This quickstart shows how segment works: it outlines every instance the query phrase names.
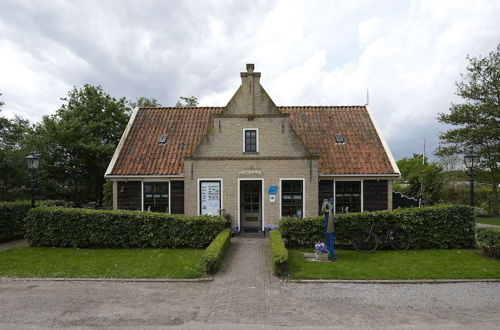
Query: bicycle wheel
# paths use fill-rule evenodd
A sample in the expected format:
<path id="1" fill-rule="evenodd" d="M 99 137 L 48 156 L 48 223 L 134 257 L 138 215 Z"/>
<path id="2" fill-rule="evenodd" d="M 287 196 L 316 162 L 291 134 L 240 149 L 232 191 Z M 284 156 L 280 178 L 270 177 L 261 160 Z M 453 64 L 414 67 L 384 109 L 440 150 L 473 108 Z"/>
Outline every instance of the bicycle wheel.
<path id="1" fill-rule="evenodd" d="M 411 241 L 410 236 L 405 230 L 401 229 L 397 228 L 399 229 L 394 229 L 390 232 L 388 237 L 390 245 L 391 245 L 394 250 L 400 251 L 404 251 L 408 249 L 410 245 Z"/>
<path id="2" fill-rule="evenodd" d="M 366 253 L 370 253 L 376 250 L 378 245 L 378 241 L 375 235 L 369 231 L 362 231 L 357 233 L 351 238 L 351 242 L 354 248 L 359 252 Z"/>

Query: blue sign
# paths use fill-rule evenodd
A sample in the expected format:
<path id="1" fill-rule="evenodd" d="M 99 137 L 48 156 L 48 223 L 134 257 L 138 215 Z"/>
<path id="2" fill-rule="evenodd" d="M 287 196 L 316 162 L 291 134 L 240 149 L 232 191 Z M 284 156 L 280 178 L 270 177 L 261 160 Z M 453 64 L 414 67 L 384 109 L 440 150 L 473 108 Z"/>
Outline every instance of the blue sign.
<path id="1" fill-rule="evenodd" d="M 278 186 L 270 186 L 269 189 L 268 193 L 271 194 L 276 194 L 278 190 Z"/>

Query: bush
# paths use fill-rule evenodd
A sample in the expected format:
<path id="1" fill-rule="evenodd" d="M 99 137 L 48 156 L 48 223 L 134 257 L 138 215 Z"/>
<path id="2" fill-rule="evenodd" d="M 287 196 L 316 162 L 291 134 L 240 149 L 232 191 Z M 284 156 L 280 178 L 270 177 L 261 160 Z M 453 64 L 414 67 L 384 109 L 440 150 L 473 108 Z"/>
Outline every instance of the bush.
<path id="1" fill-rule="evenodd" d="M 203 248 L 207 247 L 211 242 L 224 227 L 225 219 L 221 217 L 174 215 L 159 213 L 136 211 L 110 210 L 98 210 L 55 207 L 38 207 L 30 211 L 27 216 L 26 227 L 26 237 L 32 246 L 72 247 L 119 248 L 139 247 L 172 248 L 180 247 Z"/>
<path id="2" fill-rule="evenodd" d="M 280 232 L 278 231 L 269 231 L 270 242 L 271 258 L 273 273 L 278 276 L 283 276 L 286 272 L 288 268 L 288 251 L 286 248 Z"/>
<path id="3" fill-rule="evenodd" d="M 488 212 L 483 208 L 478 207 L 474 207 L 474 216 L 478 217 L 479 216 L 488 216 Z"/>
<path id="4" fill-rule="evenodd" d="M 487 255 L 495 258 L 500 259 L 500 228 L 476 228 L 476 238 L 478 247 L 482 248 Z"/>
<path id="5" fill-rule="evenodd" d="M 230 246 L 231 242 L 231 229 L 227 228 L 220 232 L 217 236 L 212 242 L 206 249 L 202 257 L 202 263 L 206 274 L 213 274 L 217 272 L 222 262 L 224 256 Z"/>
<path id="6" fill-rule="evenodd" d="M 24 201 L 17 202 L 4 202 L 0 203 L 0 242 L 10 241 L 24 236 L 24 219 L 31 207 L 30 202 Z"/>
<path id="7" fill-rule="evenodd" d="M 412 241 L 410 247 L 415 249 L 438 248 L 444 249 L 451 248 L 466 248 L 474 246 L 474 231 L 475 225 L 472 211 L 470 207 L 457 205 L 443 205 L 439 206 L 403 209 L 398 210 L 343 214 L 335 216 L 335 234 L 337 244 L 350 244 L 350 238 L 358 231 L 368 229 L 373 221 L 380 230 L 392 226 L 403 228 L 410 234 Z M 324 222 L 323 217 L 315 217 L 302 219 L 292 218 L 281 218 L 279 225 L 280 231 L 289 246 L 296 246 L 311 247 L 316 242 L 324 240 Z"/>

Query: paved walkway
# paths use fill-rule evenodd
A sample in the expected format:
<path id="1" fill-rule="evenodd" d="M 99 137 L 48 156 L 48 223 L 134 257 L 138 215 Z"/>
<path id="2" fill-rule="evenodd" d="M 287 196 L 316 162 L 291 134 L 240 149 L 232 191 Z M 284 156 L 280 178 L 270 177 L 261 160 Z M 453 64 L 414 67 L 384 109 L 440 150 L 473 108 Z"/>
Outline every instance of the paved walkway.
<path id="1" fill-rule="evenodd" d="M 280 285 L 279 280 L 273 277 L 271 273 L 268 239 L 260 238 L 240 238 L 233 239 L 231 248 L 225 259 L 224 265 L 218 274 L 203 302 L 197 320 L 212 323 L 238 323 L 261 324 L 282 324 L 285 320 L 284 310 L 280 296 Z"/>
<path id="2" fill-rule="evenodd" d="M 500 228 L 500 226 L 490 224 L 476 223 L 476 226 L 482 228 L 492 227 L 493 228 Z"/>
<path id="3" fill-rule="evenodd" d="M 25 247 L 29 246 L 28 242 L 24 239 L 20 239 L 22 240 L 19 240 L 3 243 L 0 244 L 0 251 L 3 251 L 14 248 Z"/>

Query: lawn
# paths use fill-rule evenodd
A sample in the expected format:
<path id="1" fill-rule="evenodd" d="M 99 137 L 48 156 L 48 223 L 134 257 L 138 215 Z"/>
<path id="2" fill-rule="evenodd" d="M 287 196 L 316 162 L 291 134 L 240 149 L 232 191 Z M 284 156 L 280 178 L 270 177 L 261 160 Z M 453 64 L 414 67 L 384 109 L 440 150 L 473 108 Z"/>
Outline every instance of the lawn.
<path id="1" fill-rule="evenodd" d="M 19 248 L 0 252 L 0 277 L 37 277 L 58 278 L 62 277 L 73 278 L 198 278 L 202 276 L 201 259 L 204 249 L 85 249 L 63 248 L 46 248 L 30 247 L 28 248 Z"/>
<path id="2" fill-rule="evenodd" d="M 498 217 L 494 218 L 475 218 L 476 223 L 478 223 L 494 225 L 500 226 L 500 218 Z"/>
<path id="3" fill-rule="evenodd" d="M 500 262 L 480 255 L 481 250 L 466 250 L 462 249 L 442 250 L 411 250 L 403 252 L 388 250 L 379 251 L 369 254 L 365 254 L 350 250 L 335 250 L 339 260 L 333 263 L 309 262 L 303 256 L 303 252 L 314 252 L 309 249 L 291 249 L 289 253 L 290 278 L 295 279 L 479 279 L 483 278 L 494 279 L 500 278 Z"/>

